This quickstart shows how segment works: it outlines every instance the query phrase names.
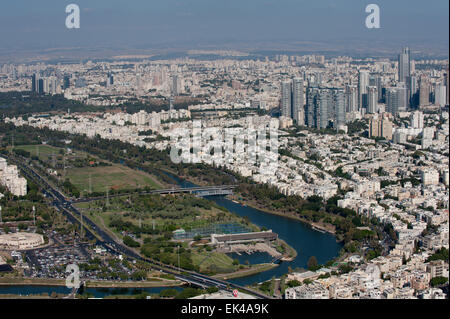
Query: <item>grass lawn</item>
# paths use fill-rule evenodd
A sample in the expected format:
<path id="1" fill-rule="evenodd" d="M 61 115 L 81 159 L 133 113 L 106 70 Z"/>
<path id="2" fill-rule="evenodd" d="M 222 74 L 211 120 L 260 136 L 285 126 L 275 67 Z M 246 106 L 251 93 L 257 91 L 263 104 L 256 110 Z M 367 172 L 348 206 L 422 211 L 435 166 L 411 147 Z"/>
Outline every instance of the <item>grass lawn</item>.
<path id="1" fill-rule="evenodd" d="M 165 187 L 153 176 L 144 172 L 131 169 L 123 165 L 117 164 L 112 164 L 112 166 L 102 166 L 68 167 L 66 171 L 66 175 L 75 186 L 81 191 L 89 191 L 89 178 L 91 178 L 91 192 L 106 192 L 106 190 L 111 188 L 116 189 L 130 189 L 147 186 L 154 189 Z M 47 145 L 22 145 L 14 148 L 27 151 L 33 156 L 38 156 L 40 160 L 49 163 L 52 167 L 54 162 L 63 166 L 63 158 L 59 151 L 64 149 Z M 66 155 L 67 164 L 71 160 L 90 158 L 97 158 L 96 156 L 77 150 L 72 150 L 72 152 Z"/>
<path id="2" fill-rule="evenodd" d="M 20 145 L 22 146 L 17 146 L 13 147 L 16 149 L 20 149 L 29 152 L 33 156 L 38 156 L 41 160 L 45 161 L 48 160 L 48 157 L 53 155 L 57 156 L 62 148 L 55 147 L 47 145 Z"/>
<path id="3" fill-rule="evenodd" d="M 67 176 L 74 185 L 81 191 L 89 191 L 89 178 L 91 178 L 91 188 L 92 192 L 106 192 L 107 189 L 129 189 L 148 186 L 154 189 L 160 188 L 161 184 L 157 182 L 149 175 L 143 172 L 136 171 L 121 165 L 114 164 L 111 166 L 83 167 L 84 168 L 71 168 L 67 170 Z"/>
<path id="4" fill-rule="evenodd" d="M 155 225 L 156 228 L 162 227 L 168 224 L 173 224 L 186 230 L 210 226 L 212 222 L 211 219 L 213 219 L 219 214 L 224 213 L 224 212 L 214 207 L 210 209 L 195 208 L 196 216 L 186 216 L 182 218 L 174 219 L 158 217 L 154 217 L 151 213 L 145 211 L 141 218 L 142 225 Z M 78 203 L 74 205 L 81 209 L 85 210 L 85 214 L 99 223 L 103 218 L 103 224 L 109 228 L 110 221 L 115 218 L 119 218 L 126 222 L 130 222 L 136 226 L 139 224 L 139 220 L 133 212 L 132 215 L 127 214 L 133 211 L 132 210 L 121 206 L 118 203 L 123 197 L 120 198 L 110 198 L 110 204 L 105 212 L 101 211 L 105 201 L 103 200 L 87 203 Z M 239 218 L 231 216 L 231 219 L 224 220 L 222 222 L 241 222 Z M 219 222 L 223 220 L 216 221 Z"/>
<path id="5" fill-rule="evenodd" d="M 211 252 L 201 253 L 193 252 L 192 256 L 193 264 L 199 266 L 201 272 L 206 271 L 211 265 L 215 265 L 219 271 L 219 272 L 224 273 L 232 272 L 236 270 L 236 266 L 232 265 L 233 259 L 225 254 L 223 253 Z"/>

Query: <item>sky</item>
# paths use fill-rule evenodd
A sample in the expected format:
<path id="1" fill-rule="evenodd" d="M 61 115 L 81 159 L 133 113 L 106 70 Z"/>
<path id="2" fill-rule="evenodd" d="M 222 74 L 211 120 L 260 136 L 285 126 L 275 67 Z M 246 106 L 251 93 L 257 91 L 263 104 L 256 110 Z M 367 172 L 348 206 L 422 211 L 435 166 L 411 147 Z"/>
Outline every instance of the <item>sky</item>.
<path id="1" fill-rule="evenodd" d="M 1 0 L 0 5 L 0 51 L 41 50 L 81 47 L 87 50 L 100 47 L 112 49 L 125 49 L 217 48 L 270 49 L 296 46 L 305 47 L 305 43 L 317 43 L 321 47 L 345 46 L 350 47 L 399 47 L 406 45 L 448 51 L 449 23 L 449 0 L 443 0 L 319 0 L 120 0 L 27 0 Z M 365 27 L 366 12 L 364 7 L 375 2 L 380 8 L 381 29 L 369 29 Z M 72 2 L 80 7 L 80 29 L 67 29 L 65 25 L 66 16 L 65 7 Z"/>

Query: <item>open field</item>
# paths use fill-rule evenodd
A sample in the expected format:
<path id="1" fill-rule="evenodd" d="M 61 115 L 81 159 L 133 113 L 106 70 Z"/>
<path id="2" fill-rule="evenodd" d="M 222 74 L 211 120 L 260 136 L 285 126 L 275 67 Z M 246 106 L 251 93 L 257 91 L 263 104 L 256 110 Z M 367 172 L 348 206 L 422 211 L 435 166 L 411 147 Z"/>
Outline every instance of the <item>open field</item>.
<path id="1" fill-rule="evenodd" d="M 63 158 L 64 149 L 47 145 L 21 145 L 14 148 L 29 152 L 33 156 L 37 156 L 41 161 L 46 163 L 51 167 L 57 169 L 58 173 L 64 174 L 63 167 L 66 167 L 65 174 L 62 178 L 69 178 L 70 182 L 76 186 L 76 188 L 82 192 L 106 192 L 107 189 L 113 189 L 117 190 L 124 189 L 131 189 L 149 187 L 153 189 L 164 188 L 163 184 L 158 181 L 155 177 L 147 173 L 131 169 L 123 165 L 112 163 L 99 159 L 95 156 L 81 151 L 69 151 Z M 111 166 L 96 165 L 97 162 L 106 163 Z"/>
<path id="2" fill-rule="evenodd" d="M 232 264 L 233 259 L 225 254 L 221 253 L 214 252 L 210 253 L 193 253 L 192 256 L 193 264 L 199 266 L 201 272 L 207 271 L 210 267 L 214 267 L 216 269 L 220 272 L 226 273 L 235 271 L 237 267 Z"/>
<path id="3" fill-rule="evenodd" d="M 173 229 L 182 228 L 188 231 L 193 229 L 211 226 L 212 224 L 221 222 L 228 223 L 232 222 L 239 223 L 243 223 L 242 218 L 226 212 L 219 208 L 209 204 L 206 200 L 196 198 L 191 195 L 178 195 L 174 196 L 170 195 L 163 196 L 159 195 L 141 195 L 131 197 L 134 206 L 141 202 L 142 209 L 142 213 L 136 213 L 135 208 L 128 203 L 129 196 L 114 197 L 109 200 L 109 205 L 105 205 L 106 200 L 100 200 L 88 203 L 78 203 L 74 205 L 100 226 L 107 228 L 121 238 L 122 236 L 115 227 L 111 227 L 111 221 L 119 219 L 125 223 L 139 227 L 139 218 L 143 226 L 147 225 L 151 227 L 154 225 L 155 229 L 166 229 L 170 225 Z M 198 206 L 199 201 L 206 206 L 202 207 Z M 144 233 L 142 237 L 148 237 Z M 257 230 L 256 226 L 250 225 Z"/>
<path id="4" fill-rule="evenodd" d="M 110 166 L 93 167 L 73 168 L 67 170 L 67 176 L 74 185 L 81 191 L 89 191 L 91 184 L 91 192 L 106 192 L 107 189 L 116 189 L 114 190 L 125 189 L 142 188 L 147 186 L 153 189 L 161 188 L 161 184 L 157 182 L 149 175 L 143 172 L 139 172 L 120 165 L 114 165 Z M 92 182 L 88 182 L 90 178 Z"/>
<path id="5" fill-rule="evenodd" d="M 28 152 L 33 156 L 37 156 L 42 160 L 47 160 L 49 156 L 58 155 L 61 149 L 62 148 L 59 148 L 47 145 L 23 145 L 14 147 L 16 149 L 21 149 Z"/>

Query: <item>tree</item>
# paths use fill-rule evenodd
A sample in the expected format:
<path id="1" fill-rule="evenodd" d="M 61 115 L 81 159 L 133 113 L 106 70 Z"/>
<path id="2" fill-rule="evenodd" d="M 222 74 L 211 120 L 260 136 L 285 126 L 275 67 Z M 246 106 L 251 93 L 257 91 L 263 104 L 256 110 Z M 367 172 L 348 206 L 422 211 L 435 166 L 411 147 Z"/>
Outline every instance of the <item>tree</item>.
<path id="1" fill-rule="evenodd" d="M 177 296 L 178 295 L 178 291 L 174 289 L 163 289 L 159 294 L 160 297 L 165 298 L 173 298 Z"/>
<path id="2" fill-rule="evenodd" d="M 432 278 L 430 282 L 431 286 L 434 287 L 445 284 L 446 282 L 447 284 L 448 278 L 446 277 L 434 277 L 436 278 Z"/>
<path id="3" fill-rule="evenodd" d="M 217 287 L 210 287 L 205 290 L 210 294 L 215 293 L 219 291 L 219 288 Z"/>
<path id="4" fill-rule="evenodd" d="M 140 246 L 139 242 L 137 242 L 134 240 L 129 236 L 124 236 L 123 239 L 124 244 L 130 247 L 140 247 Z"/>
<path id="5" fill-rule="evenodd" d="M 448 262 L 449 258 L 449 251 L 445 247 L 441 247 L 443 248 L 437 250 L 434 254 L 427 258 L 426 262 L 428 262 L 438 260 L 443 260 Z"/>
<path id="6" fill-rule="evenodd" d="M 288 287 L 293 288 L 291 287 L 296 287 L 302 285 L 300 284 L 302 283 L 297 280 L 292 280 L 288 282 L 287 285 Z"/>
<path id="7" fill-rule="evenodd" d="M 317 258 L 315 256 L 311 256 L 308 261 L 307 264 L 308 269 L 313 270 L 315 270 L 316 269 L 318 265 Z"/>

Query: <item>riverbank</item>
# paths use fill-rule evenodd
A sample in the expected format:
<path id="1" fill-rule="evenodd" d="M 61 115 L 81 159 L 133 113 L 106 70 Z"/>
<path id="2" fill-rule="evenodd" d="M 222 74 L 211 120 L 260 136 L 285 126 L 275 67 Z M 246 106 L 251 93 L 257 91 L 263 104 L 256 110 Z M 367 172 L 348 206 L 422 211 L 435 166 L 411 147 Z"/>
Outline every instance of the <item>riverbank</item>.
<path id="1" fill-rule="evenodd" d="M 25 295 L 7 294 L 0 294 L 0 299 L 25 299 L 29 300 L 30 299 L 54 299 L 47 295 Z"/>
<path id="2" fill-rule="evenodd" d="M 217 252 L 228 254 L 229 253 L 235 253 L 239 255 L 243 253 L 250 255 L 256 252 L 268 253 L 272 258 L 281 260 L 285 261 L 289 261 L 293 259 L 297 256 L 297 252 L 283 241 L 279 239 L 279 246 L 281 246 L 284 251 L 284 253 L 279 252 L 276 248 L 271 245 L 264 243 L 242 244 L 235 244 L 231 246 L 220 248 L 217 249 Z"/>
<path id="3" fill-rule="evenodd" d="M 336 233 L 334 225 L 323 223 L 315 223 L 300 217 L 291 212 L 292 213 L 281 213 L 267 208 L 260 205 L 255 201 L 243 200 L 244 196 L 239 193 L 235 193 L 232 195 L 225 196 L 229 199 L 235 201 L 239 203 L 267 213 L 289 218 L 294 219 L 306 224 L 319 231 L 324 231 L 333 235 L 336 235 Z M 207 184 L 201 180 L 196 178 L 184 176 L 178 176 L 182 179 L 200 186 L 207 186 Z M 173 172 L 168 172 L 176 176 L 178 175 Z"/>
<path id="4" fill-rule="evenodd" d="M 282 246 L 285 250 L 285 253 L 284 253 L 282 258 L 280 259 L 283 261 L 291 261 L 295 259 L 297 257 L 298 253 L 294 248 L 289 245 L 283 240 L 279 238 L 278 240 Z"/>
<path id="5" fill-rule="evenodd" d="M 278 265 L 279 264 L 265 263 L 263 264 L 254 265 L 249 269 L 245 269 L 237 271 L 232 273 L 224 274 L 219 274 L 212 276 L 214 278 L 224 280 L 245 277 L 257 274 L 277 267 Z"/>
<path id="6" fill-rule="evenodd" d="M 125 282 L 113 281 L 86 281 L 86 287 L 89 288 L 142 288 L 165 287 L 171 287 L 180 286 L 183 284 L 181 281 L 173 280 L 155 280 L 151 281 L 129 281 Z M 0 278 L 0 286 L 50 286 L 65 287 L 66 283 L 64 279 L 36 278 L 21 278 L 13 277 L 11 278 Z"/>
<path id="7" fill-rule="evenodd" d="M 125 282 L 114 282 L 92 281 L 86 281 L 86 288 L 142 288 L 165 287 L 174 287 L 183 285 L 183 282 L 175 280 L 157 280 L 153 281 L 147 281 Z"/>
<path id="8" fill-rule="evenodd" d="M 65 288 L 66 284 L 64 279 L 38 278 L 32 278 L 10 277 L 1 277 L 0 280 L 0 286 L 29 286 L 27 285 L 34 286 L 61 286 Z"/>
<path id="9" fill-rule="evenodd" d="M 243 195 L 239 193 L 231 195 L 228 195 L 227 198 L 240 204 L 245 205 L 252 208 L 263 211 L 266 213 L 270 214 L 284 217 L 297 220 L 310 226 L 314 229 L 315 228 L 324 231 L 333 235 L 336 235 L 335 228 L 333 225 L 321 223 L 316 223 L 307 220 L 298 216 L 293 213 L 283 213 L 268 209 L 260 205 L 255 201 L 243 200 Z"/>

